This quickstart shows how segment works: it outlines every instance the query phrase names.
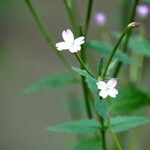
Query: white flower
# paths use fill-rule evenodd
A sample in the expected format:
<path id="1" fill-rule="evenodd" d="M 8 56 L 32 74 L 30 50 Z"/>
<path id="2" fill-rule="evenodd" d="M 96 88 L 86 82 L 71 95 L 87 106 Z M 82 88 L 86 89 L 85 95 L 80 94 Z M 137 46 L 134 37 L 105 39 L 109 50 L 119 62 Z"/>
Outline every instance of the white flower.
<path id="1" fill-rule="evenodd" d="M 84 39 L 86 39 L 82 36 L 75 39 L 74 40 L 74 36 L 70 29 L 65 30 L 67 31 L 64 30 L 62 33 L 62 37 L 64 41 L 65 42 L 62 42 L 56 43 L 56 46 L 57 50 L 61 51 L 63 50 L 67 50 L 67 49 L 72 53 L 74 53 L 81 50 L 81 45 L 85 42 Z"/>
<path id="2" fill-rule="evenodd" d="M 115 79 L 111 79 L 106 83 L 103 81 L 99 81 L 96 83 L 98 88 L 98 89 L 102 90 L 99 92 L 99 96 L 103 98 L 106 98 L 108 96 L 115 98 L 118 93 L 118 92 L 115 88 L 116 84 L 117 86 L 117 81 Z"/>

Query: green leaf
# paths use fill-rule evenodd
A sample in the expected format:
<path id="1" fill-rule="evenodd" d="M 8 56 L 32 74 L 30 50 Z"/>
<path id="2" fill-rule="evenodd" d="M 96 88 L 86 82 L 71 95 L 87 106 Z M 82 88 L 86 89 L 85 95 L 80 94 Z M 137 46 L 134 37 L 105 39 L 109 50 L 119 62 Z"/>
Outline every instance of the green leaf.
<path id="1" fill-rule="evenodd" d="M 92 40 L 88 42 L 87 41 L 86 47 L 87 45 L 87 48 L 95 50 L 102 55 L 106 57 L 110 56 L 111 52 L 113 48 L 113 46 L 108 43 L 103 41 Z M 116 58 L 121 61 L 127 64 L 130 64 L 135 63 L 128 55 L 124 53 L 119 49 L 118 49 L 115 55 L 115 59 Z"/>
<path id="2" fill-rule="evenodd" d="M 101 99 L 95 101 L 95 108 L 96 112 L 104 118 L 108 117 L 108 108 L 109 104 L 107 99 L 105 100 L 99 100 Z"/>
<path id="3" fill-rule="evenodd" d="M 143 125 L 150 122 L 150 118 L 140 117 L 133 116 L 131 117 L 123 116 L 119 116 L 117 117 L 111 118 L 110 121 L 112 130 L 116 132 L 121 132 L 126 131 L 130 129 L 134 128 L 138 126 Z"/>
<path id="4" fill-rule="evenodd" d="M 97 85 L 96 84 L 97 80 L 88 74 L 87 71 L 77 68 L 73 67 L 73 71 L 74 70 L 80 74 L 80 75 L 84 76 L 88 86 L 91 91 L 98 93 Z"/>
<path id="5" fill-rule="evenodd" d="M 23 89 L 23 94 L 27 94 L 38 91 L 43 90 L 50 88 L 54 88 L 61 87 L 68 84 L 74 83 L 78 83 L 79 81 L 74 77 L 70 75 L 64 74 L 61 74 L 57 75 L 51 75 L 47 77 L 46 77 L 43 79 L 32 85 L 24 90 Z"/>
<path id="6" fill-rule="evenodd" d="M 137 87 L 133 86 L 129 85 L 131 86 L 124 87 L 123 89 L 119 90 L 119 92 L 118 97 L 117 95 L 115 102 L 114 100 L 110 107 L 110 111 L 120 113 L 126 113 L 124 114 L 132 112 L 145 106 L 149 106 L 150 104 L 150 99 L 147 94 L 138 89 Z"/>
<path id="7" fill-rule="evenodd" d="M 145 39 L 140 36 L 132 36 L 129 43 L 129 48 L 133 51 L 137 53 L 142 54 L 146 56 L 150 57 L 150 42 L 149 42 Z"/>
<path id="8" fill-rule="evenodd" d="M 51 127 L 46 127 L 45 129 L 48 131 L 62 132 L 67 133 L 75 133 L 73 134 L 80 133 L 89 133 L 98 131 L 100 128 L 100 127 L 99 123 L 95 120 L 78 120 L 80 121 L 75 121 L 66 123 L 59 125 L 58 125 Z"/>
<path id="9" fill-rule="evenodd" d="M 100 139 L 92 138 L 83 138 L 85 139 L 81 139 L 75 147 L 74 150 L 101 150 L 101 144 Z"/>

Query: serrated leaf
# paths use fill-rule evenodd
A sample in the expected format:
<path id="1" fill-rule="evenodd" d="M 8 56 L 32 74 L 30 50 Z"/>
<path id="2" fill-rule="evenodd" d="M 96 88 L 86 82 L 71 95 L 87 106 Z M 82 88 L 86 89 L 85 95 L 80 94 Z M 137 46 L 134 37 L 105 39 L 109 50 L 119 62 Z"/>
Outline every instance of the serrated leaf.
<path id="1" fill-rule="evenodd" d="M 121 132 L 126 131 L 130 129 L 134 128 L 138 126 L 143 125 L 147 123 L 150 123 L 150 118 L 140 117 L 134 116 L 130 117 L 124 116 L 117 116 L 119 117 L 115 117 L 110 119 L 111 127 L 114 132 Z"/>
<path id="2" fill-rule="evenodd" d="M 100 127 L 99 123 L 95 120 L 78 120 L 80 121 L 75 121 L 62 124 L 51 127 L 46 127 L 45 129 L 48 131 L 62 132 L 67 133 L 89 133 L 98 131 L 100 128 Z"/>
<path id="3" fill-rule="evenodd" d="M 120 113 L 130 113 L 145 106 L 149 106 L 150 104 L 150 99 L 147 94 L 143 92 L 134 86 L 128 86 L 120 90 L 119 91 L 118 97 L 117 95 L 115 102 L 114 100 L 110 107 L 110 111 Z"/>
<path id="4" fill-rule="evenodd" d="M 73 67 L 73 71 L 74 70 L 80 74 L 80 75 L 84 76 L 88 86 L 91 91 L 98 93 L 97 85 L 96 84 L 97 80 L 88 74 L 86 70 L 84 70 L 77 68 Z"/>
<path id="5" fill-rule="evenodd" d="M 83 138 L 85 139 L 81 139 L 75 147 L 74 150 L 101 150 L 101 144 L 100 139 L 92 138 Z"/>
<path id="6" fill-rule="evenodd" d="M 95 50 L 102 55 L 106 57 L 110 56 L 111 52 L 113 48 L 113 46 L 108 43 L 103 41 L 91 40 L 92 41 L 88 41 L 86 45 L 87 47 L 88 48 L 94 50 Z M 123 62 L 127 64 L 130 64 L 135 63 L 128 55 L 124 53 L 119 49 L 118 49 L 114 57 Z"/>
<path id="7" fill-rule="evenodd" d="M 101 99 L 95 101 L 95 108 L 96 112 L 104 118 L 108 117 L 108 107 L 109 105 L 108 100 L 99 100 Z"/>
<path id="8" fill-rule="evenodd" d="M 34 92 L 47 89 L 50 88 L 56 88 L 61 87 L 68 84 L 74 83 L 78 83 L 80 81 L 78 80 L 74 77 L 70 75 L 64 74 L 60 74 L 58 75 L 51 75 L 41 80 L 36 83 L 25 89 L 24 89 L 22 93 L 24 94 L 28 94 Z"/>
<path id="9" fill-rule="evenodd" d="M 145 39 L 140 36 L 132 36 L 129 43 L 129 48 L 133 51 L 137 53 L 142 54 L 146 56 L 150 57 L 150 42 L 149 42 Z"/>

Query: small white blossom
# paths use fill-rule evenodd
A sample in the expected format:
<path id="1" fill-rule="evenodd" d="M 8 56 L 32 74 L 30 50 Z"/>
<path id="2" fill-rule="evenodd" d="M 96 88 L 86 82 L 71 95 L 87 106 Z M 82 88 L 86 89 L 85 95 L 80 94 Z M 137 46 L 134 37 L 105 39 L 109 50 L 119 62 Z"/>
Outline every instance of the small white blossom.
<path id="1" fill-rule="evenodd" d="M 100 89 L 99 96 L 103 98 L 107 98 L 105 97 L 109 96 L 113 98 L 115 98 L 118 93 L 118 92 L 115 88 L 117 84 L 117 81 L 115 79 L 111 79 L 106 83 L 103 81 L 98 81 L 97 84 L 98 89 Z"/>
<path id="2" fill-rule="evenodd" d="M 74 40 L 74 36 L 70 29 L 67 29 L 65 32 L 65 29 L 62 33 L 62 37 L 64 41 L 65 42 L 62 42 L 56 43 L 56 46 L 57 50 L 61 51 L 64 50 L 68 50 L 72 53 L 74 53 L 81 50 L 81 45 L 85 42 L 84 39 L 86 39 L 82 36 L 75 39 Z"/>

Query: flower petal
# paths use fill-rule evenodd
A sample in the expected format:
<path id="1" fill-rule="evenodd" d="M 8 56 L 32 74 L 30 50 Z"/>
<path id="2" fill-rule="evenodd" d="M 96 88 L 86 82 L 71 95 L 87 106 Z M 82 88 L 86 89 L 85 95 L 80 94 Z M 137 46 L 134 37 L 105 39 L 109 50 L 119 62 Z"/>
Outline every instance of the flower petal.
<path id="1" fill-rule="evenodd" d="M 108 92 L 106 90 L 102 90 L 99 92 L 99 96 L 103 98 L 106 98 L 108 96 Z"/>
<path id="2" fill-rule="evenodd" d="M 74 42 L 74 36 L 71 30 L 69 29 L 68 28 L 65 32 L 65 29 L 62 33 L 62 37 L 65 42 L 70 46 L 72 46 Z"/>
<path id="3" fill-rule="evenodd" d="M 98 88 L 98 89 L 103 90 L 107 89 L 107 84 L 103 81 L 98 81 L 96 84 Z"/>
<path id="4" fill-rule="evenodd" d="M 58 42 L 60 43 L 56 43 L 56 46 L 57 50 L 61 51 L 64 50 L 68 49 L 69 48 L 67 44 L 65 43 L 67 42 Z"/>
<path id="5" fill-rule="evenodd" d="M 74 44 L 76 45 L 80 45 L 84 43 L 85 41 L 84 42 L 85 37 L 81 36 L 82 37 L 79 37 L 74 40 Z"/>
<path id="6" fill-rule="evenodd" d="M 71 30 L 69 29 L 67 29 L 68 41 L 67 42 L 71 44 L 73 44 L 74 40 L 74 36 Z"/>
<path id="7" fill-rule="evenodd" d="M 110 79 L 107 83 L 107 87 L 110 88 L 114 88 L 117 84 L 117 80 L 113 79 Z"/>
<path id="8" fill-rule="evenodd" d="M 66 31 L 65 30 L 62 32 L 62 36 L 63 40 L 67 42 L 68 40 L 68 35 Z"/>
<path id="9" fill-rule="evenodd" d="M 108 92 L 109 96 L 115 98 L 118 93 L 119 92 L 115 89 L 112 89 L 108 90 Z"/>

